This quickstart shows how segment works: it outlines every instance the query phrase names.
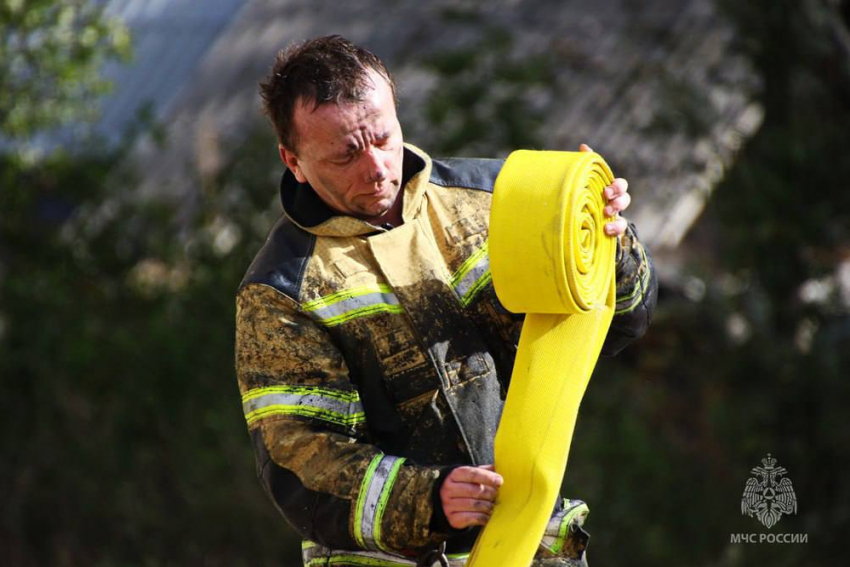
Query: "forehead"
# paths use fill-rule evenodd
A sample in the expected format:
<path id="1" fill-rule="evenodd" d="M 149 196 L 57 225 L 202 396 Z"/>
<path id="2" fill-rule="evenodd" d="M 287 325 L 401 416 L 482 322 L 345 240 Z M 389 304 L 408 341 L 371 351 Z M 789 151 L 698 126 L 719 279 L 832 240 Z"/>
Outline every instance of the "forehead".
<path id="1" fill-rule="evenodd" d="M 390 86 L 382 76 L 374 72 L 370 72 L 372 86 L 364 90 L 362 100 L 325 103 L 314 107 L 312 102 L 305 102 L 302 98 L 295 106 L 293 119 L 298 135 L 298 145 L 307 148 L 318 145 L 326 147 L 330 144 L 348 144 L 364 134 L 373 135 L 381 134 L 376 129 L 388 128 L 396 118 L 394 98 Z"/>

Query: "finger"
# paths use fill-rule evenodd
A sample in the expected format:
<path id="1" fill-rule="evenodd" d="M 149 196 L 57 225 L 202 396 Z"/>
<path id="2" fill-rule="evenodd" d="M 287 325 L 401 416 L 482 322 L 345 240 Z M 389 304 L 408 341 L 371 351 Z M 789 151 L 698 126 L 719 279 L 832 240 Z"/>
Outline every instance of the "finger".
<path id="1" fill-rule="evenodd" d="M 499 474 L 481 467 L 474 467 L 464 466 L 454 469 L 449 475 L 446 481 L 461 482 L 465 482 L 475 484 L 482 484 L 498 488 L 503 482 L 503 478 Z"/>
<path id="2" fill-rule="evenodd" d="M 610 200 L 619 196 L 626 193 L 628 190 L 628 183 L 626 179 L 622 178 L 616 178 L 604 191 L 603 193 L 606 198 Z"/>
<path id="3" fill-rule="evenodd" d="M 617 219 L 605 225 L 605 232 L 610 236 L 618 236 L 624 233 L 626 229 L 627 225 L 627 221 L 622 218 L 617 218 Z"/>
<path id="4" fill-rule="evenodd" d="M 489 514 L 493 513 L 494 503 L 488 501 L 469 498 L 455 498 L 444 505 L 444 510 L 447 515 L 452 513 L 465 512 L 475 512 Z"/>
<path id="5" fill-rule="evenodd" d="M 580 151 L 585 152 L 592 152 L 593 150 L 587 145 L 582 143 L 581 145 L 580 143 Z"/>
<path id="6" fill-rule="evenodd" d="M 609 202 L 604 211 L 607 216 L 612 217 L 628 208 L 631 200 L 631 197 L 627 192 Z"/>
<path id="7" fill-rule="evenodd" d="M 446 515 L 450 525 L 456 529 L 460 529 L 476 525 L 485 525 L 489 519 L 489 515 L 480 513 L 468 512 L 461 512 L 450 515 Z"/>
<path id="8" fill-rule="evenodd" d="M 459 498 L 469 498 L 482 499 L 488 501 L 495 501 L 498 494 L 498 489 L 483 484 L 463 483 L 458 483 L 447 480 L 444 484 L 441 491 L 441 497 L 446 499 Z"/>

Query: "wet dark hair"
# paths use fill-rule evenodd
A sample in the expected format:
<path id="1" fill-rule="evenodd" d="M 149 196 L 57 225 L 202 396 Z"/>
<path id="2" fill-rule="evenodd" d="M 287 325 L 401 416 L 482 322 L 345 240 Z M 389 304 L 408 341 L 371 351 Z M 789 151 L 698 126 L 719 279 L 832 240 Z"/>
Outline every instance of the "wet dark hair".
<path id="1" fill-rule="evenodd" d="M 325 103 L 355 102 L 362 100 L 366 90 L 372 86 L 369 74 L 371 69 L 386 79 L 395 97 L 395 86 L 391 75 L 381 60 L 372 53 L 336 34 L 312 39 L 291 46 L 279 52 L 269 75 L 259 84 L 265 111 L 274 126 L 279 142 L 289 150 L 294 152 L 297 144 L 297 134 L 294 124 L 294 110 L 299 99 L 306 103 L 312 102 L 314 109 Z"/>

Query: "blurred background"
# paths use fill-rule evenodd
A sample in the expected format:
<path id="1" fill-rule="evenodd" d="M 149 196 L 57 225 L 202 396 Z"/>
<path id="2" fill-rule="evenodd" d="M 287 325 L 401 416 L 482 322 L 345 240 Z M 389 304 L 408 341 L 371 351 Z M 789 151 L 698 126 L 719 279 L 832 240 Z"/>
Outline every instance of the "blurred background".
<path id="1" fill-rule="evenodd" d="M 279 48 L 312 36 L 338 32 L 376 52 L 396 75 L 405 138 L 434 155 L 500 157 L 519 147 L 572 150 L 587 142 L 630 182 L 632 218 L 654 254 L 662 284 L 659 303 L 650 333 L 621 355 L 598 364 L 577 427 L 563 494 L 588 501 L 591 565 L 747 566 L 752 565 L 846 565 L 850 555 L 843 542 L 850 530 L 850 244 L 850 3 L 846 0 L 597 0 L 593 3 L 549 0 L 364 0 L 342 3 L 325 0 L 109 0 L 4 0 L 0 5 L 0 537 L 0 564 L 27 566 L 300 566 L 299 542 L 259 489 L 233 370 L 234 292 L 279 211 L 277 186 L 282 170 L 271 129 L 261 114 L 257 86 Z M 770 530 L 740 512 L 744 484 L 769 452 L 787 469 L 799 507 Z M 733 543 L 737 533 L 807 534 L 807 543 Z"/>

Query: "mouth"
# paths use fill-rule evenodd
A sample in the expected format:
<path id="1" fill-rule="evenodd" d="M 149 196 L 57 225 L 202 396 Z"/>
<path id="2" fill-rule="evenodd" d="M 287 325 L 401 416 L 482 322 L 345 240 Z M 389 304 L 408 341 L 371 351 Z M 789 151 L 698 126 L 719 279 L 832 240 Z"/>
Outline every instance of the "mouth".
<path id="1" fill-rule="evenodd" d="M 395 185 L 389 182 L 388 184 L 375 187 L 369 192 L 364 194 L 365 196 L 373 198 L 380 197 L 388 197 L 392 195 Z"/>

